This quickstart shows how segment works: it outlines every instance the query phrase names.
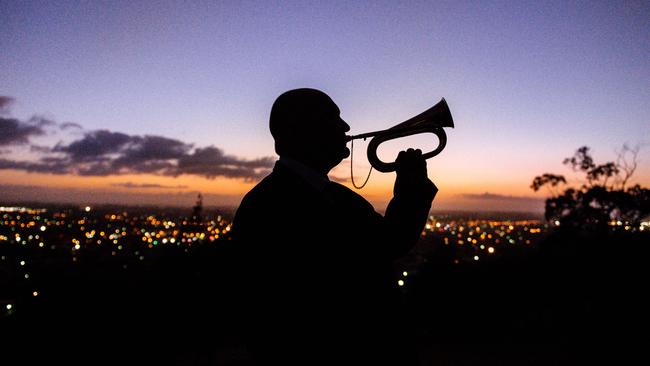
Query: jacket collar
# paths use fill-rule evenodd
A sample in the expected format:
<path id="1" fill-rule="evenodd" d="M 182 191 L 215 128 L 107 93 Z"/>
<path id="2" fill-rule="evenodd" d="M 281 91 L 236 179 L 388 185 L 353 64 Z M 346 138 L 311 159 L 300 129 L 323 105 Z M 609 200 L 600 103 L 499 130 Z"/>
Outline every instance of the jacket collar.
<path id="1" fill-rule="evenodd" d="M 287 169 L 302 179 L 310 186 L 320 192 L 322 192 L 330 181 L 327 175 L 321 174 L 312 168 L 294 159 L 286 157 L 281 157 L 276 163 L 274 170 L 276 170 L 279 165 Z"/>

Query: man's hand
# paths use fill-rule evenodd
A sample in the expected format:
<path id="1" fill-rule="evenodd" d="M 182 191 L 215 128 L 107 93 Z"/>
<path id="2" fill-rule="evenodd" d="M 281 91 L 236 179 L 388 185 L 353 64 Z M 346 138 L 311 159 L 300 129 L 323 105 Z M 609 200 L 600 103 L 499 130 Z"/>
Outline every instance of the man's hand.
<path id="1" fill-rule="evenodd" d="M 409 148 L 407 151 L 400 151 L 396 160 L 396 171 L 397 175 L 394 187 L 394 197 L 412 199 L 433 200 L 438 190 L 434 183 L 428 179 L 426 161 L 422 156 L 421 150 Z"/>

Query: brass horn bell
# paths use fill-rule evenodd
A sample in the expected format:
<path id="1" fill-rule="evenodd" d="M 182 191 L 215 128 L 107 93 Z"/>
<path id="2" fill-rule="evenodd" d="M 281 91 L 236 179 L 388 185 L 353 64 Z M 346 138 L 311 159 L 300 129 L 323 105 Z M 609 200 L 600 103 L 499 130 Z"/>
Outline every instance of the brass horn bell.
<path id="1" fill-rule="evenodd" d="M 423 159 L 428 159 L 439 154 L 445 148 L 447 140 L 446 134 L 442 127 L 454 127 L 453 119 L 447 104 L 444 98 L 432 107 L 418 115 L 396 125 L 388 129 L 356 135 L 346 137 L 348 141 L 363 138 L 373 137 L 368 146 L 367 151 L 367 156 L 370 163 L 375 169 L 381 172 L 391 172 L 396 170 L 396 166 L 395 162 L 387 163 L 380 160 L 377 155 L 377 149 L 380 144 L 389 140 L 421 133 L 434 133 L 439 138 L 439 145 L 432 151 L 423 154 Z"/>

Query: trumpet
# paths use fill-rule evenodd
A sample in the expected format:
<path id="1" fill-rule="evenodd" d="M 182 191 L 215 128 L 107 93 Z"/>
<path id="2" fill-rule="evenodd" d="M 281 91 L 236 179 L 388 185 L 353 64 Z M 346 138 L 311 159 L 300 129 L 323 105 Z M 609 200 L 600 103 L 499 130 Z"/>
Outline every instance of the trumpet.
<path id="1" fill-rule="evenodd" d="M 454 127 L 452 115 L 444 98 L 439 102 L 432 107 L 418 115 L 396 125 L 388 129 L 354 135 L 350 136 L 346 136 L 346 142 L 358 139 L 365 139 L 369 137 L 373 137 L 369 143 L 367 150 L 367 156 L 370 163 L 375 169 L 381 172 L 391 172 L 396 170 L 396 162 L 387 163 L 380 160 L 377 155 L 377 149 L 380 144 L 389 140 L 421 133 L 433 133 L 439 138 L 439 145 L 433 150 L 422 155 L 424 159 L 428 159 L 437 155 L 446 147 L 447 137 L 443 127 Z"/>

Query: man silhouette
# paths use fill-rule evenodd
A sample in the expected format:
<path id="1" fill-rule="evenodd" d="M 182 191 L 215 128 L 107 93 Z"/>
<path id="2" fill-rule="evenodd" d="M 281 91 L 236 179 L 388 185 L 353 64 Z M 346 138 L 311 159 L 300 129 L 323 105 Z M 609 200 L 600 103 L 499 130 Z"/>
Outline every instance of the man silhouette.
<path id="1" fill-rule="evenodd" d="M 232 228 L 232 237 L 241 254 L 238 266 L 240 311 L 246 320 L 245 331 L 250 351 L 260 364 L 365 364 L 378 363 L 407 364 L 403 339 L 408 336 L 398 320 L 404 315 L 399 308 L 399 293 L 396 281 L 392 276 L 392 262 L 407 252 L 417 241 L 425 224 L 437 188 L 427 177 L 426 163 L 419 150 L 409 149 L 398 154 L 394 195 L 383 216 L 376 212 L 368 201 L 344 186 L 330 181 L 327 173 L 349 155 L 345 133 L 351 128 L 340 116 L 340 110 L 330 97 L 318 90 L 305 88 L 288 91 L 279 96 L 272 106 L 270 117 L 270 129 L 279 158 L 272 172 L 245 195 L 235 215 Z"/>

